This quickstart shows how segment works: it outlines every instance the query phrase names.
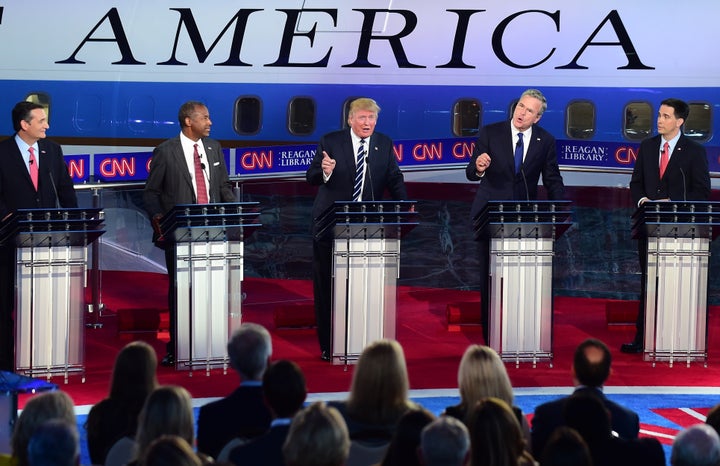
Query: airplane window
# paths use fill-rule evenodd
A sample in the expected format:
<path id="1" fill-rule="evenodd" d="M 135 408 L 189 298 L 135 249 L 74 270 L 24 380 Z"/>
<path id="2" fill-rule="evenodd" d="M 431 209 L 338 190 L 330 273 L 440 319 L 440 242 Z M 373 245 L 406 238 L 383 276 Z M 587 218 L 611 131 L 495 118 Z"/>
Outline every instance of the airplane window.
<path id="1" fill-rule="evenodd" d="M 45 109 L 47 115 L 48 125 L 50 121 L 50 96 L 47 94 L 37 92 L 39 93 L 31 93 L 26 96 L 25 101 L 26 101 L 42 105 Z"/>
<path id="2" fill-rule="evenodd" d="M 258 97 L 250 96 L 241 96 L 235 101 L 234 110 L 234 131 L 240 135 L 254 135 L 260 132 L 262 117 L 262 103 Z"/>
<path id="3" fill-rule="evenodd" d="M 481 126 L 482 105 L 477 99 L 461 99 L 454 104 L 453 109 L 453 115 L 452 130 L 454 135 L 464 137 L 477 135 Z"/>
<path id="4" fill-rule="evenodd" d="M 568 137 L 575 139 L 588 139 L 592 138 L 595 132 L 595 124 L 596 116 L 595 107 L 593 103 L 589 101 L 576 101 L 570 103 L 566 109 L 566 133 Z"/>
<path id="5" fill-rule="evenodd" d="M 290 100 L 288 111 L 288 129 L 291 134 L 300 136 L 312 134 L 315 130 L 316 116 L 316 103 L 312 98 L 306 97 L 297 97 Z"/>
<path id="6" fill-rule="evenodd" d="M 700 102 L 689 103 L 690 111 L 687 120 L 684 124 L 683 131 L 685 135 L 701 143 L 709 140 L 712 134 L 712 111 L 710 103 Z"/>
<path id="7" fill-rule="evenodd" d="M 623 124 L 623 133 L 624 137 L 630 140 L 641 140 L 651 135 L 654 124 L 654 116 L 652 108 L 650 104 L 645 102 L 631 102 L 624 107 Z"/>

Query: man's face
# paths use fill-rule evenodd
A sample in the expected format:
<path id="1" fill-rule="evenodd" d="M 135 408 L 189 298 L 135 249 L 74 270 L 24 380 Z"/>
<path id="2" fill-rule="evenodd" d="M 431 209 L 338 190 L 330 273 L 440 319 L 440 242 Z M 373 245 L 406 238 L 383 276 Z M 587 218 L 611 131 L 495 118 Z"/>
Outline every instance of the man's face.
<path id="1" fill-rule="evenodd" d="M 525 94 L 518 102 L 514 110 L 512 122 L 516 129 L 522 132 L 526 130 L 539 121 L 541 115 L 542 103 L 539 99 Z"/>
<path id="2" fill-rule="evenodd" d="M 197 106 L 191 116 L 185 120 L 188 125 L 188 132 L 187 136 L 193 140 L 197 140 L 209 136 L 212 124 L 207 107 L 203 106 Z"/>
<path id="3" fill-rule="evenodd" d="M 358 110 L 349 115 L 348 122 L 354 133 L 361 138 L 368 138 L 373 134 L 377 121 L 377 113 L 367 110 Z"/>
<path id="4" fill-rule="evenodd" d="M 24 121 L 24 120 L 20 122 L 23 139 L 29 140 L 33 143 L 40 139 L 46 138 L 46 131 L 49 127 L 46 112 L 42 109 L 33 109 L 30 113 L 30 122 Z"/>
<path id="5" fill-rule="evenodd" d="M 665 105 L 661 105 L 658 113 L 657 124 L 658 134 L 664 136 L 666 140 L 672 139 L 677 133 L 684 122 L 684 119 L 675 117 L 675 111 L 673 107 Z"/>

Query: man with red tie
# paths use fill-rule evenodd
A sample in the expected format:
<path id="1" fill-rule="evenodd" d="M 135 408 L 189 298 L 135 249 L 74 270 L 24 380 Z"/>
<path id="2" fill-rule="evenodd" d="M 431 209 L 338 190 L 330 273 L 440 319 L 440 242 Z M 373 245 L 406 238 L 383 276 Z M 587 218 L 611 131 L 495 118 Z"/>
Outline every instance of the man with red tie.
<path id="1" fill-rule="evenodd" d="M 162 366 L 173 367 L 175 363 L 176 312 L 175 297 L 175 268 L 176 261 L 174 245 L 166 245 L 159 230 L 159 220 L 177 204 L 201 204 L 236 201 L 229 179 L 228 172 L 219 142 L 209 138 L 212 123 L 208 109 L 202 102 L 188 101 L 180 107 L 178 118 L 181 128 L 179 136 L 163 142 L 154 150 L 143 196 L 146 210 L 150 217 L 154 231 L 153 240 L 157 246 L 165 250 L 166 265 L 169 277 L 168 301 L 170 318 L 169 328 L 170 338 L 167 344 L 167 353 L 161 361 Z"/>
<path id="2" fill-rule="evenodd" d="M 709 199 L 711 189 L 707 156 L 703 146 L 685 136 L 682 131 L 682 127 L 689 114 L 689 105 L 680 99 L 669 98 L 662 101 L 658 112 L 657 123 L 658 135 L 644 140 L 640 146 L 629 186 L 635 207 L 639 207 L 648 200 L 653 201 L 671 200 L 676 201 L 704 201 Z M 641 237 L 638 241 L 638 250 L 641 273 L 641 285 L 640 304 L 634 341 L 621 345 L 621 351 L 627 353 L 639 353 L 643 351 L 644 336 L 645 302 L 647 278 L 647 239 Z"/>
<path id="3" fill-rule="evenodd" d="M 66 207 L 73 208 L 78 206 L 74 186 L 63 157 L 62 147 L 46 138 L 46 131 L 49 127 L 47 113 L 42 105 L 25 100 L 16 104 L 12 111 L 12 119 L 15 135 L 0 143 L 0 219 L 17 209 Z M 3 245 L 0 249 L 0 370 L 14 371 L 14 326 L 13 321 L 16 250 L 14 245 Z"/>

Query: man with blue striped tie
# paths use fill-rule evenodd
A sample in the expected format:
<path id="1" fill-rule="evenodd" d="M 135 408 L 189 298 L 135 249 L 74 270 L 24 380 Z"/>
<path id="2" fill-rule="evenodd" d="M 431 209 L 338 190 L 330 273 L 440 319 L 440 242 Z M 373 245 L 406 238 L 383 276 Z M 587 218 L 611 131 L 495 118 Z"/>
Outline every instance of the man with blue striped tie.
<path id="1" fill-rule="evenodd" d="M 398 166 L 391 138 L 375 131 L 380 108 L 374 100 L 367 98 L 360 98 L 351 102 L 348 115 L 348 127 L 323 136 L 318 144 L 314 158 L 306 173 L 306 179 L 312 186 L 319 186 L 313 207 L 313 276 L 315 312 L 322 360 L 331 360 L 331 342 L 332 238 L 316 238 L 319 217 L 336 201 L 382 200 L 386 189 L 393 200 L 407 200 L 407 194 L 402 173 Z"/>

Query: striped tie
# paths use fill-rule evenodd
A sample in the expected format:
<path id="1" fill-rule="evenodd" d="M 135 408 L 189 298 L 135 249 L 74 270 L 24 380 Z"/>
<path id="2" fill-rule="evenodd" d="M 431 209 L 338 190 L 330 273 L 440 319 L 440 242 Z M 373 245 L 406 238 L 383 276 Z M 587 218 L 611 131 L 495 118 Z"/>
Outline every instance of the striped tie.
<path id="1" fill-rule="evenodd" d="M 360 201 L 362 196 L 362 186 L 363 180 L 365 173 L 365 146 L 364 148 L 365 139 L 361 139 L 360 142 L 356 157 L 356 173 L 354 185 L 353 196 L 353 201 Z"/>

